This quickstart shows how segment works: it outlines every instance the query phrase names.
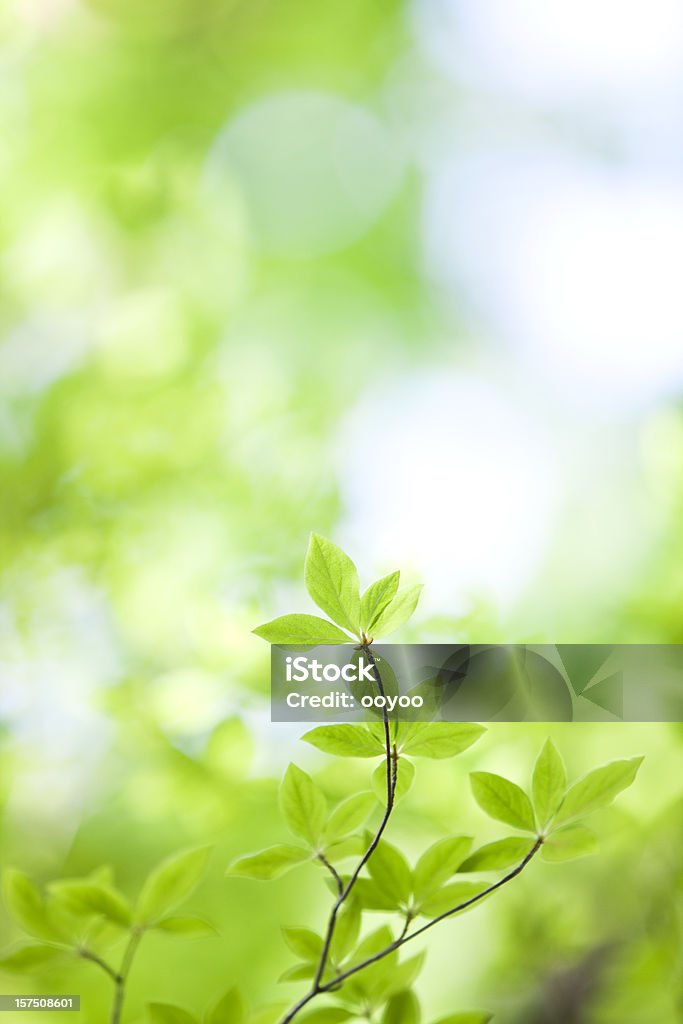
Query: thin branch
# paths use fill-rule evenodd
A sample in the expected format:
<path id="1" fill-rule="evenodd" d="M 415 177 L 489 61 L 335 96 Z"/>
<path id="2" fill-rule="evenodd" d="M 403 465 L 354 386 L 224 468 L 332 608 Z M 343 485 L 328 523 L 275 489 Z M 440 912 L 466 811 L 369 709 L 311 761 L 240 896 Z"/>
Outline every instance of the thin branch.
<path id="1" fill-rule="evenodd" d="M 344 886 L 343 880 L 332 863 L 327 858 L 321 851 L 316 857 L 320 861 L 333 877 L 337 890 L 338 896 L 343 892 Z"/>
<path id="2" fill-rule="evenodd" d="M 333 984 L 337 986 L 353 975 L 382 959 L 408 942 L 422 934 L 443 920 L 464 910 L 483 899 L 517 877 L 536 854 L 544 842 L 540 836 L 530 851 L 513 870 L 483 891 L 439 915 L 420 927 L 410 934 L 406 934 L 409 920 L 399 938 L 378 953 L 355 965 L 336 977 L 333 982 L 320 986 L 318 991 L 322 993 L 330 990 Z"/>
<path id="3" fill-rule="evenodd" d="M 110 1024 L 120 1024 L 125 995 L 126 985 L 134 957 L 142 937 L 143 931 L 139 928 L 134 928 L 132 932 L 122 958 L 120 972 L 116 980 L 116 987 L 110 1020 Z"/>
<path id="4" fill-rule="evenodd" d="M 109 964 L 96 954 L 87 948 L 82 948 L 78 950 L 78 954 L 81 958 L 93 963 L 101 968 L 113 980 L 115 984 L 119 984 L 120 976 Z"/>

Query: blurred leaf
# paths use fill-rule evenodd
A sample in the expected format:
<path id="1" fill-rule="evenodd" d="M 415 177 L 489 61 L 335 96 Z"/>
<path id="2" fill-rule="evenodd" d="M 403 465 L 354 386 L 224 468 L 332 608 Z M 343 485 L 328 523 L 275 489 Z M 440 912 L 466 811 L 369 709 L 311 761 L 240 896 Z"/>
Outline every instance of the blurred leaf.
<path id="1" fill-rule="evenodd" d="M 415 777 L 415 767 L 410 760 L 401 756 L 398 761 L 398 768 L 394 798 L 398 800 L 407 794 L 411 788 Z M 386 763 L 382 762 L 374 770 L 371 781 L 374 793 L 382 804 L 386 804 L 387 796 Z"/>
<path id="2" fill-rule="evenodd" d="M 541 855 L 547 862 L 558 863 L 593 854 L 598 851 L 598 842 L 597 837 L 591 829 L 579 824 L 575 824 L 553 832 L 545 841 L 541 849 Z"/>
<path id="3" fill-rule="evenodd" d="M 385 746 L 381 739 L 364 725 L 346 724 L 318 726 L 307 733 L 301 738 L 323 752 L 338 756 L 360 757 L 365 758 L 382 756 L 385 752 Z"/>
<path id="4" fill-rule="evenodd" d="M 39 891 L 29 877 L 21 871 L 7 867 L 3 873 L 3 894 L 6 905 L 11 914 L 17 922 L 28 934 L 41 938 L 55 938 L 55 932 L 48 918 L 43 898 Z"/>
<path id="5" fill-rule="evenodd" d="M 136 919 L 141 923 L 152 924 L 188 897 L 197 885 L 205 869 L 210 847 L 205 846 L 187 850 L 168 858 L 163 861 L 151 872 L 143 886 L 136 911 Z"/>
<path id="6" fill-rule="evenodd" d="M 214 1005 L 205 1015 L 203 1024 L 245 1024 L 246 1016 L 244 1004 L 239 990 L 235 987 L 231 987 Z"/>
<path id="7" fill-rule="evenodd" d="M 328 842 L 341 838 L 354 831 L 362 825 L 370 814 L 378 805 L 374 794 L 370 792 L 361 792 L 342 801 L 335 807 L 331 813 L 325 829 L 325 835 Z"/>
<path id="8" fill-rule="evenodd" d="M 305 561 L 304 576 L 307 589 L 314 602 L 336 623 L 354 634 L 358 634 L 360 630 L 360 585 L 356 566 L 346 553 L 332 542 L 312 532 Z"/>
<path id="9" fill-rule="evenodd" d="M 342 1007 L 320 1007 L 311 1011 L 300 1018 L 301 1024 L 342 1024 L 342 1022 L 347 1021 L 356 1016 L 352 1011 Z"/>
<path id="10" fill-rule="evenodd" d="M 477 1011 L 471 1011 L 453 1014 L 439 1019 L 435 1024 L 489 1024 L 493 1019 L 493 1015 L 485 1012 Z"/>
<path id="11" fill-rule="evenodd" d="M 305 963 L 296 965 L 284 971 L 277 979 L 278 982 L 288 982 L 308 979 L 314 977 L 316 970 L 316 966 L 312 963 L 307 962 Z"/>
<path id="12" fill-rule="evenodd" d="M 282 933 L 288 946 L 293 953 L 303 961 L 319 962 L 323 947 L 323 939 L 310 929 L 294 927 L 287 927 L 282 929 Z"/>
<path id="13" fill-rule="evenodd" d="M 68 910 L 78 916 L 101 916 L 118 926 L 127 927 L 131 921 L 131 910 L 125 899 L 116 891 L 94 881 L 86 880 L 63 880 L 52 884 L 51 889 Z"/>
<path id="14" fill-rule="evenodd" d="M 417 606 L 423 588 L 422 584 L 417 584 L 401 589 L 381 612 L 377 616 L 373 624 L 373 637 L 377 639 L 388 635 L 400 628 L 411 618 Z"/>
<path id="15" fill-rule="evenodd" d="M 217 773 L 228 778 L 242 778 L 247 772 L 253 757 L 254 743 L 252 735 L 243 721 L 238 718 L 230 718 L 220 723 L 212 732 L 208 742 L 204 756 L 204 760 L 208 767 Z"/>
<path id="16" fill-rule="evenodd" d="M 425 900 L 418 911 L 423 915 L 431 918 L 438 916 L 449 911 L 483 892 L 488 887 L 481 883 L 463 881 L 449 884 Z"/>
<path id="17" fill-rule="evenodd" d="M 369 586 L 362 596 L 361 603 L 360 621 L 361 627 L 366 633 L 370 634 L 376 620 L 395 596 L 398 589 L 400 577 L 400 571 L 395 571 L 379 579 Z"/>
<path id="18" fill-rule="evenodd" d="M 414 871 L 413 890 L 418 902 L 439 887 L 455 873 L 467 855 L 472 845 L 472 838 L 467 836 L 456 836 L 441 840 L 435 843 L 424 852 L 418 861 Z"/>
<path id="19" fill-rule="evenodd" d="M 392 996 L 386 1006 L 381 1019 L 381 1024 L 420 1024 L 420 1005 L 413 991 L 402 991 Z"/>
<path id="20" fill-rule="evenodd" d="M 365 850 L 366 846 L 361 836 L 350 836 L 329 844 L 324 851 L 327 859 L 335 861 L 362 854 Z"/>
<path id="21" fill-rule="evenodd" d="M 270 880 L 280 877 L 292 868 L 310 859 L 310 852 L 304 848 L 281 844 L 263 850 L 259 852 L 242 857 L 233 862 L 228 868 L 226 874 L 233 877 L 240 877 L 261 880 Z"/>
<path id="22" fill-rule="evenodd" d="M 147 1014 L 150 1024 L 197 1024 L 196 1019 L 187 1011 L 171 1004 L 161 1003 L 147 1003 Z"/>
<path id="23" fill-rule="evenodd" d="M 390 960 L 387 964 L 387 970 L 384 983 L 382 987 L 382 993 L 385 997 L 390 994 L 397 993 L 410 988 L 417 978 L 424 964 L 426 956 L 426 950 L 414 956 L 397 965 L 393 965 Z"/>
<path id="24" fill-rule="evenodd" d="M 448 758 L 457 755 L 472 746 L 487 730 L 477 723 L 437 723 L 416 723 L 408 727 L 408 733 L 401 747 L 402 753 L 414 756 L 436 759 Z"/>
<path id="25" fill-rule="evenodd" d="M 12 973 L 30 973 L 41 970 L 67 955 L 67 951 L 46 945 L 34 944 L 22 947 L 0 958 L 0 969 Z"/>
<path id="26" fill-rule="evenodd" d="M 293 763 L 288 766 L 280 788 L 280 806 L 287 825 L 294 834 L 308 842 L 312 847 L 316 849 L 324 832 L 327 810 L 327 804 L 323 793 L 307 773 Z"/>
<path id="27" fill-rule="evenodd" d="M 187 915 L 185 916 L 173 916 L 161 919 L 155 924 L 154 928 L 163 932 L 174 934 L 218 934 L 217 930 L 211 922 L 196 916 Z"/>
<path id="28" fill-rule="evenodd" d="M 552 740 L 548 737 L 535 764 L 532 781 L 532 791 L 533 801 L 540 827 L 545 826 L 555 813 L 564 794 L 567 782 L 564 764 L 560 755 Z"/>
<path id="29" fill-rule="evenodd" d="M 396 847 L 385 841 L 381 841 L 367 862 L 367 867 L 373 881 L 380 891 L 393 900 L 395 907 L 408 901 L 412 890 L 412 880 L 411 871 L 404 856 Z"/>
<path id="30" fill-rule="evenodd" d="M 530 851 L 534 844 L 534 840 L 518 837 L 510 837 L 483 845 L 462 863 L 459 869 L 460 873 L 501 869 L 519 863 Z"/>
<path id="31" fill-rule="evenodd" d="M 343 644 L 349 642 L 350 637 L 333 624 L 317 616 L 306 614 L 288 614 L 277 618 L 253 630 L 254 634 L 272 644 L 289 645 Z"/>
<path id="32" fill-rule="evenodd" d="M 472 772 L 470 776 L 472 791 L 477 804 L 491 817 L 521 830 L 534 832 L 536 828 L 534 814 L 528 797 L 524 791 L 514 783 L 496 774 L 485 772 Z"/>
<path id="33" fill-rule="evenodd" d="M 556 824 L 564 823 L 576 818 L 590 813 L 611 803 L 617 795 L 632 784 L 644 759 L 642 756 L 628 759 L 613 761 L 586 774 L 569 788 L 556 817 Z"/>

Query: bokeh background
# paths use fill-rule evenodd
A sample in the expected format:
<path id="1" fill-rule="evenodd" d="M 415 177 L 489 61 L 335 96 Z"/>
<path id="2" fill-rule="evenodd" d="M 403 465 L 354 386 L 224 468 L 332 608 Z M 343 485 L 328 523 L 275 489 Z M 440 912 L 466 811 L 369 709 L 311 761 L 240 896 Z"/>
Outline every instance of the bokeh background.
<path id="1" fill-rule="evenodd" d="M 128 893 L 162 854 L 201 840 L 216 843 L 209 880 L 194 901 L 220 925 L 220 939 L 148 940 L 131 984 L 129 1020 L 141 1019 L 146 997 L 200 1008 L 238 977 L 253 1005 L 285 998 L 274 979 L 289 962 L 279 924 L 319 922 L 326 898 L 319 879 L 301 871 L 271 886 L 222 880 L 228 858 L 285 837 L 276 810 L 277 777 L 290 758 L 316 772 L 332 797 L 365 785 L 366 765 L 341 770 L 268 721 L 268 650 L 249 630 L 275 613 L 309 608 L 300 571 L 310 529 L 328 534 L 354 554 L 365 580 L 396 567 L 426 584 L 424 603 L 402 640 L 680 642 L 683 589 L 683 302 L 683 9 L 677 0 L 551 4 L 538 0 L 163 0 L 10 0 L 0 12 L 0 467 L 0 858 L 44 880 L 110 863 Z M 648 754 L 638 784 L 603 821 L 603 854 L 565 867 L 538 865 L 515 887 L 430 940 L 428 966 L 419 987 L 428 1018 L 471 1005 L 497 1010 L 499 1021 L 664 1024 L 681 1020 L 682 754 L 680 726 L 497 726 L 456 765 L 427 766 L 396 815 L 396 836 L 413 852 L 454 827 L 489 835 L 467 792 L 466 769 L 475 765 L 524 778 L 547 731 L 559 742 L 574 775 L 613 755 Z M 32 980 L 35 991 L 82 991 L 89 1023 L 104 1019 L 108 985 L 86 969 Z M 17 936 L 3 912 L 0 929 L 8 943 Z M 18 980 L 2 976 L 0 990 L 16 991 Z"/>

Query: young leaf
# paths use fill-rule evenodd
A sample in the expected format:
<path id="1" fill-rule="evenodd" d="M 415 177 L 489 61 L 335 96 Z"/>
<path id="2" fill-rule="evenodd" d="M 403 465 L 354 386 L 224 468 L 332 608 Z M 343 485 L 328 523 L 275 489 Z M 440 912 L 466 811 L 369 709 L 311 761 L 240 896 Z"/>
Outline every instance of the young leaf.
<path id="1" fill-rule="evenodd" d="M 313 1010 L 301 1018 L 301 1024 L 341 1024 L 357 1016 L 351 1010 L 341 1007 L 327 1006 L 329 1007 L 319 1007 Z"/>
<path id="2" fill-rule="evenodd" d="M 221 997 L 205 1015 L 204 1024 L 246 1024 L 246 1012 L 240 992 L 237 988 L 232 987 Z"/>
<path id="3" fill-rule="evenodd" d="M 37 937 L 50 939 L 55 937 L 55 933 L 48 919 L 43 898 L 36 887 L 27 875 L 15 869 L 7 868 L 3 874 L 3 890 L 5 902 L 8 909 L 21 928 L 29 934 Z"/>
<path id="4" fill-rule="evenodd" d="M 367 866 L 372 879 L 380 891 L 393 901 L 394 908 L 408 902 L 412 887 L 412 878 L 409 866 L 403 855 L 397 848 L 385 841 L 381 841 L 369 859 Z"/>
<path id="5" fill-rule="evenodd" d="M 210 847 L 201 847 L 187 850 L 165 859 L 151 872 L 143 886 L 136 911 L 136 921 L 150 926 L 186 899 L 197 885 L 204 871 Z"/>
<path id="6" fill-rule="evenodd" d="M 534 805 L 539 823 L 541 827 L 545 826 L 555 813 L 565 792 L 566 784 L 566 773 L 563 761 L 552 740 L 548 737 L 535 764 L 532 781 L 532 793 Z"/>
<path id="7" fill-rule="evenodd" d="M 352 896 L 342 908 L 338 915 L 331 946 L 331 956 L 334 963 L 340 964 L 350 955 L 358 940 L 361 924 L 361 912 L 359 900 Z"/>
<path id="8" fill-rule="evenodd" d="M 629 759 L 613 761 L 588 773 L 571 786 L 564 799 L 555 820 L 557 825 L 567 822 L 606 806 L 622 791 L 632 784 L 644 757 L 635 757 Z"/>
<path id="9" fill-rule="evenodd" d="M 435 1024 L 489 1024 L 493 1019 L 493 1015 L 482 1011 L 470 1011 L 453 1014 L 439 1019 Z"/>
<path id="10" fill-rule="evenodd" d="M 16 973 L 21 974 L 41 971 L 66 955 L 66 951 L 48 945 L 32 944 L 16 950 L 0 958 L 0 969 L 9 973 Z"/>
<path id="11" fill-rule="evenodd" d="M 307 962 L 318 962 L 323 948 L 323 939 L 311 930 L 306 928 L 290 928 L 282 928 L 283 936 L 290 950 L 300 959 Z"/>
<path id="12" fill-rule="evenodd" d="M 212 923 L 202 918 L 191 915 L 184 915 L 182 916 L 169 916 L 158 921 L 154 927 L 157 930 L 171 934 L 218 934 L 217 930 Z"/>
<path id="13" fill-rule="evenodd" d="M 360 630 L 360 598 L 358 572 L 354 563 L 336 544 L 314 533 L 311 536 L 306 557 L 304 573 L 305 582 L 310 595 L 316 604 L 339 625 L 357 635 Z"/>
<path id="14" fill-rule="evenodd" d="M 281 876 L 294 867 L 310 859 L 310 852 L 304 848 L 281 844 L 263 850 L 254 854 L 247 855 L 236 860 L 227 868 L 226 875 L 233 877 L 239 877 L 260 880 L 271 880 Z"/>
<path id="15" fill-rule="evenodd" d="M 149 1003 L 147 1006 L 147 1014 L 150 1024 L 197 1024 L 196 1019 L 187 1011 L 179 1007 L 170 1004 L 162 1003 Z"/>
<path id="16" fill-rule="evenodd" d="M 417 999 L 413 992 L 404 990 L 393 995 L 388 1001 L 381 1019 L 381 1024 L 420 1024 L 420 1007 Z"/>
<path id="17" fill-rule="evenodd" d="M 397 965 L 388 964 L 388 970 L 382 984 L 378 988 L 378 994 L 381 1001 L 391 995 L 409 989 L 417 978 L 422 969 L 427 952 L 423 952 Z"/>
<path id="18" fill-rule="evenodd" d="M 462 881 L 448 884 L 425 900 L 420 908 L 419 913 L 430 918 L 435 917 L 447 912 L 478 895 L 485 890 L 486 886 L 480 883 Z"/>
<path id="19" fill-rule="evenodd" d="M 369 586 L 362 596 L 361 603 L 360 625 L 362 630 L 367 633 L 371 633 L 375 621 L 393 599 L 397 593 L 400 577 L 400 572 L 396 571 L 379 579 Z"/>
<path id="20" fill-rule="evenodd" d="M 372 629 L 373 635 L 375 639 L 389 635 L 404 625 L 412 616 L 418 603 L 423 587 L 420 583 L 400 589 L 394 597 L 375 619 Z"/>
<path id="21" fill-rule="evenodd" d="M 354 887 L 354 892 L 363 910 L 376 911 L 389 911 L 396 910 L 396 901 L 392 893 L 381 888 L 373 879 L 367 878 L 359 878 Z"/>
<path id="22" fill-rule="evenodd" d="M 345 756 L 366 758 L 381 756 L 386 752 L 382 739 L 363 724 L 340 724 L 319 726 L 304 734 L 303 740 L 322 751 L 337 756 Z"/>
<path id="23" fill-rule="evenodd" d="M 116 891 L 100 883 L 87 880 L 65 880 L 54 883 L 51 887 L 65 907 L 73 914 L 84 917 L 100 916 L 112 923 L 121 927 L 127 927 L 132 919 L 130 909 L 124 898 Z"/>
<path id="24" fill-rule="evenodd" d="M 491 817 L 524 831 L 534 832 L 536 827 L 533 811 L 529 799 L 524 791 L 514 783 L 496 774 L 485 772 L 475 772 L 470 775 L 472 791 L 475 799 L 481 808 Z"/>
<path id="25" fill-rule="evenodd" d="M 477 723 L 457 723 L 435 722 L 433 723 L 416 723 L 410 726 L 401 749 L 402 753 L 434 759 L 440 759 L 452 757 L 466 750 L 480 738 L 487 729 Z"/>
<path id="26" fill-rule="evenodd" d="M 369 815 L 377 806 L 377 801 L 374 793 L 366 792 L 361 792 L 341 801 L 333 810 L 326 825 L 325 834 L 328 843 L 341 838 L 353 832 L 363 824 Z"/>
<path id="27" fill-rule="evenodd" d="M 315 849 L 324 831 L 327 809 L 326 801 L 322 792 L 307 773 L 294 764 L 290 764 L 285 774 L 280 789 L 280 806 L 287 825 L 294 834 L 308 842 Z"/>
<path id="28" fill-rule="evenodd" d="M 420 902 L 450 878 L 458 869 L 467 855 L 472 845 L 472 838 L 467 836 L 455 836 L 435 842 L 419 859 L 414 871 L 413 889 L 416 900 Z"/>
<path id="29" fill-rule="evenodd" d="M 349 636 L 332 623 L 317 616 L 306 614 L 287 614 L 279 617 L 254 629 L 254 634 L 272 644 L 287 645 L 306 645 L 343 644 L 349 642 Z"/>
<path id="30" fill-rule="evenodd" d="M 574 824 L 553 832 L 545 841 L 541 849 L 541 855 L 544 860 L 553 863 L 563 862 L 592 854 L 598 851 L 598 841 L 594 832 L 581 824 Z"/>
<path id="31" fill-rule="evenodd" d="M 401 755 L 398 762 L 398 770 L 394 797 L 395 801 L 400 799 L 408 793 L 412 786 L 415 776 L 415 767 L 411 761 Z M 378 764 L 373 773 L 371 781 L 374 793 L 379 801 L 385 805 L 387 797 L 386 762 Z"/>
<path id="32" fill-rule="evenodd" d="M 517 837 L 510 837 L 485 844 L 477 850 L 460 865 L 459 873 L 486 871 L 502 869 L 521 862 L 533 847 L 533 840 Z"/>
<path id="33" fill-rule="evenodd" d="M 277 979 L 278 982 L 288 982 L 308 979 L 313 977 L 317 967 L 311 962 L 306 962 L 294 966 L 284 971 Z"/>

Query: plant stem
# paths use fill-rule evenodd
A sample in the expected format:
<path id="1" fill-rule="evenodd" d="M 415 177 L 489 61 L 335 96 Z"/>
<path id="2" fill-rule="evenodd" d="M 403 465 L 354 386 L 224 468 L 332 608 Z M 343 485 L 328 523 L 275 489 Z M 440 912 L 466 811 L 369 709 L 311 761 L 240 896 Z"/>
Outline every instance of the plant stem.
<path id="1" fill-rule="evenodd" d="M 317 858 L 331 874 L 336 884 L 338 895 L 341 895 L 344 888 L 343 880 L 335 868 L 322 852 L 317 854 Z"/>
<path id="2" fill-rule="evenodd" d="M 330 986 L 320 985 L 327 964 L 337 919 L 340 909 L 348 898 L 363 868 L 378 845 L 387 825 L 393 809 L 398 771 L 398 758 L 396 750 L 392 745 L 387 711 L 385 706 L 382 711 L 385 748 L 386 776 L 386 805 L 382 819 L 374 836 L 345 886 L 341 888 L 329 916 L 324 942 L 315 976 L 310 990 L 288 1012 L 282 1019 L 281 1024 L 289 1024 L 308 1003 Z M 376 661 L 368 643 L 362 643 L 361 648 L 371 665 L 380 696 L 385 697 L 384 687 Z M 111 1024 L 119 1024 L 112 1019 Z"/>
<path id="3" fill-rule="evenodd" d="M 110 1024 L 120 1024 L 125 996 L 125 990 L 132 963 L 143 933 L 141 929 L 134 927 L 123 955 L 119 974 L 116 978 L 116 984 L 110 1019 Z"/>

